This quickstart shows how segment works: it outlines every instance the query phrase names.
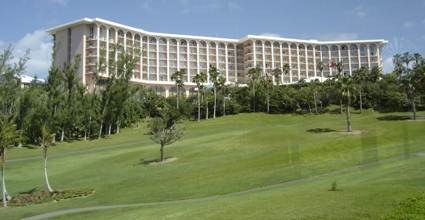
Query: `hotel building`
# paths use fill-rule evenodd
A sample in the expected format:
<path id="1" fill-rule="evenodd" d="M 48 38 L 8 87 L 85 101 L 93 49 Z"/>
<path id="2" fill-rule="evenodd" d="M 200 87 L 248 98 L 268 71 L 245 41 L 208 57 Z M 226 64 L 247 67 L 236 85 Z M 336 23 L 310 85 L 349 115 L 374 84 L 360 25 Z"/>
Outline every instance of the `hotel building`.
<path id="1" fill-rule="evenodd" d="M 326 41 L 292 39 L 277 37 L 253 35 L 249 35 L 240 39 L 234 39 L 158 33 L 147 31 L 98 18 L 86 18 L 54 27 L 47 31 L 54 37 L 54 59 L 56 65 L 61 66 L 72 61 L 76 55 L 80 55 L 81 59 L 79 71 L 82 82 L 89 88 L 93 85 L 93 76 L 101 55 L 106 61 L 107 68 L 99 75 L 106 78 L 112 70 L 107 64 L 117 59 L 120 53 L 126 52 L 132 54 L 137 62 L 131 82 L 155 88 L 159 92 L 166 96 L 175 91 L 174 83 L 171 79 L 171 75 L 178 70 L 185 69 L 187 74 L 184 78 L 186 95 L 196 86 L 191 79 L 198 73 L 203 72 L 208 73 L 209 65 L 216 66 L 229 84 L 243 84 L 247 82 L 248 78 L 246 74 L 249 69 L 258 66 L 265 72 L 270 72 L 276 68 L 282 68 L 284 64 L 288 64 L 290 68 L 289 74 L 282 75 L 280 79 L 272 79 L 285 84 L 295 83 L 300 80 L 323 79 L 334 75 L 336 70 L 330 65 L 342 61 L 344 72 L 350 73 L 362 67 L 382 67 L 381 51 L 387 41 L 381 39 L 375 40 L 360 40 Z M 318 62 L 323 62 L 325 67 L 321 72 L 317 67 Z M 211 83 L 209 76 L 206 83 Z"/>

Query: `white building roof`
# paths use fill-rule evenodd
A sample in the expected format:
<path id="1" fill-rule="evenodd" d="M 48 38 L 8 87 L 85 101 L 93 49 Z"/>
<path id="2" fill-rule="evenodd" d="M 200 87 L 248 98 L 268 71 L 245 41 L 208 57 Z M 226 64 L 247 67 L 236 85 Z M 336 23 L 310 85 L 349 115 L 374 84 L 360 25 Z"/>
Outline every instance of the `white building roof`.
<path id="1" fill-rule="evenodd" d="M 258 35 L 248 35 L 240 39 L 236 39 L 213 37 L 199 36 L 162 33 L 151 32 L 118 23 L 111 21 L 99 18 L 83 18 L 78 20 L 73 21 L 53 27 L 47 30 L 48 33 L 53 34 L 58 31 L 74 26 L 81 24 L 90 24 L 97 23 L 120 28 L 125 29 L 123 30 L 138 32 L 144 34 L 153 36 L 173 38 L 186 39 L 192 39 L 214 41 L 230 42 L 235 43 L 240 43 L 245 41 L 254 39 L 263 40 L 284 41 L 288 42 L 301 43 L 318 44 L 316 45 L 327 44 L 342 44 L 365 43 L 378 43 L 385 44 L 389 42 L 383 39 L 357 40 L 353 40 L 331 41 L 307 40 L 297 39 L 278 37 Z"/>

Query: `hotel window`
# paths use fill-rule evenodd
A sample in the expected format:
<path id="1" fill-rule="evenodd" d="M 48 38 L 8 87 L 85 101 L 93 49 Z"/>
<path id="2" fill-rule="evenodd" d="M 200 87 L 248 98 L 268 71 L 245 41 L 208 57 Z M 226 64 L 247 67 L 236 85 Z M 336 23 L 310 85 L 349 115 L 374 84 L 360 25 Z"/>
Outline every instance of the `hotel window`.
<path id="1" fill-rule="evenodd" d="M 89 38 L 92 39 L 94 38 L 94 27 L 92 26 L 90 26 L 89 31 Z"/>

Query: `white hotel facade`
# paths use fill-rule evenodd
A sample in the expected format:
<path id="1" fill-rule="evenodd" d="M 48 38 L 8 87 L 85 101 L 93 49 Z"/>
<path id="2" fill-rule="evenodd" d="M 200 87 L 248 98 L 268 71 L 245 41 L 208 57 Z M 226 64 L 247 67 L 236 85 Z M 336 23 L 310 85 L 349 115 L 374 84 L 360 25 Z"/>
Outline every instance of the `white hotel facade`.
<path id="1" fill-rule="evenodd" d="M 195 86 L 191 79 L 198 73 L 203 72 L 208 73 L 209 65 L 216 66 L 229 84 L 244 84 L 248 79 L 246 74 L 249 69 L 258 66 L 262 68 L 264 72 L 270 72 L 276 68 L 282 68 L 284 64 L 289 64 L 290 69 L 289 74 L 283 76 L 279 79 L 272 79 L 285 84 L 295 83 L 300 80 L 321 79 L 334 75 L 336 70 L 329 65 L 333 63 L 342 62 L 344 71 L 350 73 L 362 67 L 382 67 L 381 51 L 387 41 L 381 39 L 371 40 L 327 41 L 291 39 L 286 38 L 252 35 L 237 39 L 157 33 L 147 31 L 98 18 L 86 18 L 54 27 L 47 31 L 54 37 L 54 56 L 55 64 L 61 67 L 74 59 L 76 55 L 80 55 L 81 59 L 79 71 L 82 82 L 89 88 L 93 85 L 93 75 L 101 56 L 105 56 L 106 65 L 117 58 L 120 53 L 126 52 L 132 54 L 137 61 L 136 69 L 132 78 L 132 82 L 152 87 L 166 96 L 175 90 L 171 75 L 178 70 L 185 69 L 187 73 L 184 79 L 187 95 Z M 316 66 L 321 60 L 325 65 L 324 71 L 320 71 Z M 112 69 L 107 68 L 100 76 L 107 77 Z M 211 83 L 208 75 L 207 83 Z"/>

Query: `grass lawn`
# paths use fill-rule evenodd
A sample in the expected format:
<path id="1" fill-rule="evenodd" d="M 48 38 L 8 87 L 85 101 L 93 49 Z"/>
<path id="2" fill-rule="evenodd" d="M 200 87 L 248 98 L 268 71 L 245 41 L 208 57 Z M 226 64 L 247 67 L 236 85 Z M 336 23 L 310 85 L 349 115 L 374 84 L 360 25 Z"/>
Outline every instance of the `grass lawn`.
<path id="1" fill-rule="evenodd" d="M 90 212 L 74 213 L 59 216 L 58 218 L 75 219 L 95 218 L 100 219 L 377 219 L 391 212 L 396 203 L 425 190 L 425 121 L 396 121 L 378 120 L 383 114 L 368 112 L 362 115 L 353 114 L 353 134 L 346 134 L 344 115 L 335 114 L 315 115 L 285 115 L 243 114 L 206 121 L 185 123 L 186 133 L 182 140 L 166 148 L 166 157 L 177 157 L 175 161 L 161 165 L 145 165 L 140 161 L 158 159 L 159 147 L 150 140 L 144 127 L 124 129 L 122 133 L 107 139 L 58 144 L 50 149 L 49 174 L 52 187 L 59 189 L 70 189 L 93 188 L 96 192 L 94 196 L 20 207 L 0 208 L 0 219 L 15 219 L 66 209 L 97 207 Z M 8 190 L 12 196 L 35 188 L 44 189 L 41 149 L 23 149 L 9 150 L 6 172 Z M 98 207 L 131 204 L 136 206 L 118 208 Z M 340 191 L 328 191 L 335 180 Z M 329 132 L 307 132 L 311 129 L 322 130 L 337 130 Z"/>

